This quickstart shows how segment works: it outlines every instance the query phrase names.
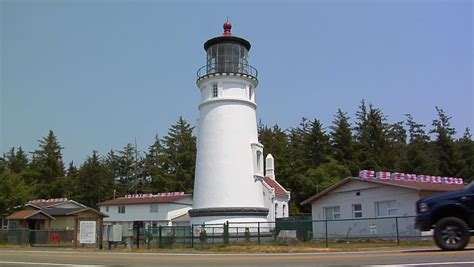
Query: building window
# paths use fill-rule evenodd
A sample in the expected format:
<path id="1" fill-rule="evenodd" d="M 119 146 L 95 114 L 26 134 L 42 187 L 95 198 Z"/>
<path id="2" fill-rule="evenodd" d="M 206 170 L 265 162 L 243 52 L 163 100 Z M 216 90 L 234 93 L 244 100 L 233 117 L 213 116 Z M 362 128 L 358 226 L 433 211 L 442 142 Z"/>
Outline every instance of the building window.
<path id="1" fill-rule="evenodd" d="M 250 85 L 249 87 L 249 99 L 252 100 L 253 90 L 253 89 Z"/>
<path id="2" fill-rule="evenodd" d="M 282 210 L 282 217 L 286 217 L 285 216 L 286 205 L 283 205 Z"/>
<path id="3" fill-rule="evenodd" d="M 398 214 L 397 204 L 395 200 L 389 200 L 391 201 L 387 201 L 375 202 L 376 213 L 377 217 L 394 216 Z"/>
<path id="4" fill-rule="evenodd" d="M 274 212 L 275 216 L 275 220 L 277 217 L 278 204 L 276 202 L 275 204 Z"/>
<path id="5" fill-rule="evenodd" d="M 125 212 L 125 206 L 118 206 L 118 213 L 120 213 L 124 214 Z"/>
<path id="6" fill-rule="evenodd" d="M 362 205 L 360 204 L 354 204 L 352 205 L 353 213 L 353 218 L 362 218 Z"/>
<path id="7" fill-rule="evenodd" d="M 256 152 L 257 156 L 257 170 L 260 174 L 262 171 L 262 152 L 260 151 L 258 151 Z"/>
<path id="8" fill-rule="evenodd" d="M 338 206 L 334 206 L 332 207 L 326 207 L 324 208 L 325 212 L 325 219 L 328 220 L 340 219 L 340 207 Z"/>
<path id="9" fill-rule="evenodd" d="M 158 204 L 151 204 L 150 207 L 150 213 L 158 213 Z"/>
<path id="10" fill-rule="evenodd" d="M 109 212 L 109 206 L 106 206 L 105 209 L 106 212 Z"/>
<path id="11" fill-rule="evenodd" d="M 217 84 L 213 84 L 212 87 L 212 93 L 214 98 L 218 97 L 218 88 Z"/>

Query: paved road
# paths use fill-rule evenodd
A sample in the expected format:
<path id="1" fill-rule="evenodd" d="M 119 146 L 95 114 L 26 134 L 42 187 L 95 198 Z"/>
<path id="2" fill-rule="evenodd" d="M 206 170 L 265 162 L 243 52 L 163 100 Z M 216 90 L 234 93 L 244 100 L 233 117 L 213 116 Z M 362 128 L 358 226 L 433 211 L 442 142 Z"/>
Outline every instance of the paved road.
<path id="1" fill-rule="evenodd" d="M 289 266 L 293 267 L 300 266 L 352 266 L 371 265 L 382 266 L 386 265 L 407 266 L 458 266 L 463 267 L 474 266 L 474 249 L 462 251 L 446 252 L 435 250 L 417 250 L 403 251 L 332 253 L 290 254 L 174 254 L 152 253 L 126 253 L 104 252 L 77 252 L 55 251 L 21 250 L 10 250 L 2 249 L 0 253 L 0 266 L 77 266 L 82 267 L 90 265 L 123 266 L 229 266 Z"/>

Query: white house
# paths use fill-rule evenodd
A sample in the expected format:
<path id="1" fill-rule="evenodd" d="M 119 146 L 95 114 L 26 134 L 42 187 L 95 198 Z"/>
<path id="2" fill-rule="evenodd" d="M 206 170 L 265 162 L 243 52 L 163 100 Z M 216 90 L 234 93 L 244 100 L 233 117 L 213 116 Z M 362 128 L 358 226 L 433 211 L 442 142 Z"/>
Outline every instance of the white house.
<path id="1" fill-rule="evenodd" d="M 98 204 L 101 212 L 110 216 L 104 219 L 104 226 L 118 224 L 122 225 L 122 230 L 123 236 L 132 236 L 134 224 L 138 224 L 141 228 L 156 227 L 160 225 L 165 226 L 178 226 L 189 225 L 189 220 L 188 211 L 192 206 L 192 195 L 181 192 L 166 192 L 168 193 L 127 195 L 128 196 L 105 201 Z"/>
<path id="2" fill-rule="evenodd" d="M 283 218 L 289 216 L 289 210 L 290 192 L 278 183 L 275 177 L 274 170 L 274 159 L 272 155 L 268 154 L 266 158 L 266 165 L 265 176 L 263 180 L 262 179 L 263 188 L 264 206 L 270 210 L 266 219 L 270 222 L 274 222 L 278 218 Z"/>
<path id="3" fill-rule="evenodd" d="M 369 178 L 349 177 L 302 202 L 301 205 L 312 205 L 313 238 L 324 238 L 326 233 L 326 223 L 329 238 L 354 237 L 366 237 L 372 235 L 376 235 L 380 237 L 394 237 L 397 233 L 397 228 L 400 235 L 405 236 L 412 236 L 421 234 L 414 229 L 414 217 L 402 218 L 406 216 L 416 216 L 416 201 L 423 197 L 448 191 L 461 190 L 464 184 L 423 182 L 419 180 L 396 180 L 373 177 Z M 350 219 L 343 221 L 326 221 L 324 220 Z"/>

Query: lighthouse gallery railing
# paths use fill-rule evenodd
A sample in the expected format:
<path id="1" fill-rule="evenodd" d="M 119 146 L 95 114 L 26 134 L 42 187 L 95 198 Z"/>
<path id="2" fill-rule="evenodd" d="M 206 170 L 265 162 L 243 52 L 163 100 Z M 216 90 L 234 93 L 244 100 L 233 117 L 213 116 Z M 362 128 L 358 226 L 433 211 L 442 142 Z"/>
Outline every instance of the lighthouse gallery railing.
<path id="1" fill-rule="evenodd" d="M 197 80 L 208 75 L 220 73 L 220 74 L 225 73 L 232 73 L 251 76 L 251 77 L 256 78 L 258 77 L 258 73 L 257 69 L 248 64 L 243 63 L 229 62 L 225 62 L 212 63 L 205 65 L 198 69 L 197 74 Z"/>

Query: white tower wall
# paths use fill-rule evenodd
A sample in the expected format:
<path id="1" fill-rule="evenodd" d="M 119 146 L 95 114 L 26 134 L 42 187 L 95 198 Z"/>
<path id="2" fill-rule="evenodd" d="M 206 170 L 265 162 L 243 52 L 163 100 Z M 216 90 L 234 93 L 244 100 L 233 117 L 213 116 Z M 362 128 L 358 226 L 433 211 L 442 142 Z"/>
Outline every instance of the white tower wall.
<path id="1" fill-rule="evenodd" d="M 243 83 L 233 78 L 209 79 L 200 85 L 204 101 L 200 105 L 200 114 L 197 144 L 196 182 L 195 187 L 194 208 L 215 207 L 263 207 L 263 200 L 258 193 L 262 191 L 261 183 L 257 182 L 254 177 L 251 144 L 258 142 L 256 123 L 255 103 L 245 98 L 247 89 L 250 83 Z M 207 91 L 211 88 L 213 84 L 218 84 L 219 96 L 214 98 L 210 97 Z M 244 192 L 252 192 L 249 199 L 241 196 Z"/>
<path id="2" fill-rule="evenodd" d="M 198 82 L 201 93 L 200 115 L 198 129 L 195 179 L 193 209 L 220 208 L 264 208 L 263 191 L 261 180 L 263 173 L 263 154 L 258 158 L 256 150 L 261 150 L 261 146 L 258 142 L 255 96 L 255 90 L 257 86 L 257 82 L 254 78 L 230 75 L 217 75 L 213 77 L 208 77 Z M 210 223 L 221 223 L 225 221 L 265 222 L 265 217 L 248 215 L 234 216 L 222 216 L 206 216 L 192 217 L 191 222 L 195 224 Z M 218 89 L 218 97 L 213 97 L 213 88 L 216 84 Z"/>

